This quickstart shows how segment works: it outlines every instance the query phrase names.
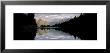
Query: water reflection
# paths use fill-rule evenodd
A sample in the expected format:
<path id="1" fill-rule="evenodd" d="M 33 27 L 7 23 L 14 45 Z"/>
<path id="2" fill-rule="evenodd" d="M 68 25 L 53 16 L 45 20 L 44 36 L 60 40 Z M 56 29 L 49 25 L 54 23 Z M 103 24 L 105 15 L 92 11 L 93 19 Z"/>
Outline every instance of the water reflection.
<path id="1" fill-rule="evenodd" d="M 68 33 L 63 32 L 59 30 L 53 29 L 43 29 L 39 28 L 38 30 L 37 28 L 37 31 L 36 35 L 34 39 L 37 40 L 82 40 L 80 38 L 75 36 Z"/>

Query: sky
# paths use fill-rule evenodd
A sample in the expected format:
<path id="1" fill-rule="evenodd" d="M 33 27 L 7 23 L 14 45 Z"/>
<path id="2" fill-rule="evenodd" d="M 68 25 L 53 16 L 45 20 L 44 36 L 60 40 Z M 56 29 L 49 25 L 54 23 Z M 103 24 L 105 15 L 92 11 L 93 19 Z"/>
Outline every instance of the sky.
<path id="1" fill-rule="evenodd" d="M 34 19 L 39 20 L 40 18 L 48 20 L 49 25 L 52 25 L 64 22 L 69 20 L 75 17 L 76 15 L 76 17 L 80 16 L 81 13 L 35 13 L 34 16 L 35 14 Z M 62 20 L 63 20 L 63 21 L 62 22 Z"/>

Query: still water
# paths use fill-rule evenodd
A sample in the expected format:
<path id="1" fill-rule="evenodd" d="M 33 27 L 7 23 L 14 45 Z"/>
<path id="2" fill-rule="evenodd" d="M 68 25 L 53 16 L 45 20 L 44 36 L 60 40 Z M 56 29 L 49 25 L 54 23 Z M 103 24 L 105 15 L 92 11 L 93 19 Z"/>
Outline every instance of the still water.
<path id="1" fill-rule="evenodd" d="M 72 35 L 68 33 L 66 33 L 62 31 L 54 29 L 39 29 L 41 28 L 37 29 L 36 35 L 34 39 L 35 40 L 81 40 L 79 37 Z"/>

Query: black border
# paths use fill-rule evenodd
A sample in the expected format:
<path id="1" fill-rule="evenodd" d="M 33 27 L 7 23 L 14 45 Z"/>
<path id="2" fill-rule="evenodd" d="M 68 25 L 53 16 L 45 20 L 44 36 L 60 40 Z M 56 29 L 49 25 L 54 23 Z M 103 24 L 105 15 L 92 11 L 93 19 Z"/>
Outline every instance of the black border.
<path id="1" fill-rule="evenodd" d="M 108 14 L 110 14 L 109 10 L 110 12 L 109 8 L 110 10 L 110 2 L 108 1 L 2 1 L 1 4 L 1 13 L 2 11 L 1 16 L 1 49 L 3 53 L 52 53 L 61 52 L 59 53 L 66 52 L 88 52 L 86 53 L 91 52 L 104 52 L 102 53 L 108 52 L 110 48 L 109 45 L 110 45 L 109 40 L 109 36 L 110 32 L 109 34 L 110 28 L 110 17 L 109 19 L 110 15 Z M 106 45 L 107 43 L 106 49 L 5 49 L 5 5 L 106 5 L 107 10 L 106 8 L 107 11 L 105 12 L 107 13 L 106 16 L 107 16 L 106 19 Z"/>

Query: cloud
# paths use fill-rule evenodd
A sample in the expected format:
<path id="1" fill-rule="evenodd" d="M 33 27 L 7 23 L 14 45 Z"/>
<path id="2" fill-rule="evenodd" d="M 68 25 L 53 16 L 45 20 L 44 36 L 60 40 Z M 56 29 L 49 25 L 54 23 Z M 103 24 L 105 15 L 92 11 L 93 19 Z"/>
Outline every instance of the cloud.
<path id="1" fill-rule="evenodd" d="M 41 19 L 45 19 L 49 21 L 47 22 L 51 25 L 58 24 L 56 23 L 61 23 L 65 21 L 67 21 L 75 17 L 76 16 L 80 16 L 80 13 L 35 13 L 34 16 L 35 14 L 34 19 L 38 20 Z"/>

